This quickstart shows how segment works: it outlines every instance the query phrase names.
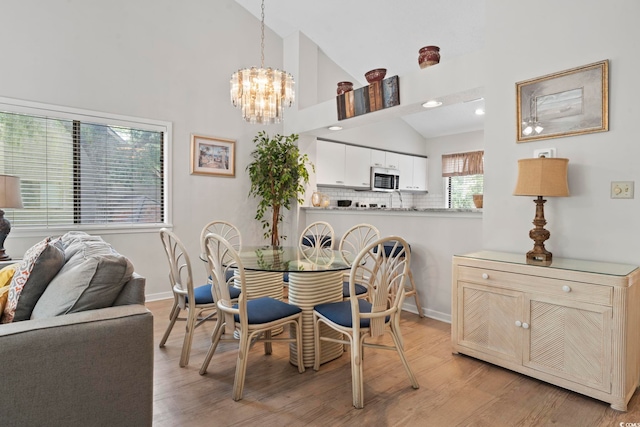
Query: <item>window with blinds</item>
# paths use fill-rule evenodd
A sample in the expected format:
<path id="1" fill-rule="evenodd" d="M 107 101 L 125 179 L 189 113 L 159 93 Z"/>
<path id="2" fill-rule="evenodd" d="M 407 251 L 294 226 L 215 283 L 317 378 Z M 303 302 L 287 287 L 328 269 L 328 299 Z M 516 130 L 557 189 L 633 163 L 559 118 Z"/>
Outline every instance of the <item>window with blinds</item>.
<path id="1" fill-rule="evenodd" d="M 0 103 L 0 173 L 20 176 L 23 208 L 5 212 L 14 228 L 62 228 L 72 226 L 77 229 L 110 226 L 131 228 L 152 225 L 164 225 L 165 219 L 164 153 L 168 142 L 167 127 L 157 123 L 147 123 L 110 117 L 97 117 L 95 113 L 87 115 L 76 112 L 44 110 L 21 107 L 13 111 Z"/>
<path id="2" fill-rule="evenodd" d="M 455 153 L 442 156 L 442 175 L 445 182 L 446 203 L 448 208 L 475 208 L 473 201 L 473 194 L 483 194 L 483 175 L 484 171 L 483 167 L 484 151 L 472 151 L 474 152 Z"/>

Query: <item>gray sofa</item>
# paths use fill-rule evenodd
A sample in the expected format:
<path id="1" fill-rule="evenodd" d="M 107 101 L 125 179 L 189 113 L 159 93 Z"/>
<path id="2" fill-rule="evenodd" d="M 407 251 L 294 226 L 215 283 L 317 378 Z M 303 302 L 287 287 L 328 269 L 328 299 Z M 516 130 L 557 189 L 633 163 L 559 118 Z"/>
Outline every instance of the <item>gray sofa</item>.
<path id="1" fill-rule="evenodd" d="M 133 272 L 120 291 L 111 306 L 59 315 L 35 318 L 0 325 L 0 366 L 2 370 L 0 396 L 0 425 L 5 426 L 150 426 L 152 422 L 153 388 L 153 316 L 144 306 L 145 278 Z"/>

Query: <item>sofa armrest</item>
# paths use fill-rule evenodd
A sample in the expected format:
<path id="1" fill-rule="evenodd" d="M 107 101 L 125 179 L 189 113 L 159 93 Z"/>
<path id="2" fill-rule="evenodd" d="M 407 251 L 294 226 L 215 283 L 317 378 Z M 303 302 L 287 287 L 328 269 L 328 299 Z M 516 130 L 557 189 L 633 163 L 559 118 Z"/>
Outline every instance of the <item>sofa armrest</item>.
<path id="1" fill-rule="evenodd" d="M 0 364 L 3 368 L 2 380 L 4 393 L 0 393 L 0 410 L 3 425 L 123 425 L 150 426 L 152 422 L 153 388 L 153 315 L 142 305 L 126 305 L 8 324 L 0 326 Z"/>

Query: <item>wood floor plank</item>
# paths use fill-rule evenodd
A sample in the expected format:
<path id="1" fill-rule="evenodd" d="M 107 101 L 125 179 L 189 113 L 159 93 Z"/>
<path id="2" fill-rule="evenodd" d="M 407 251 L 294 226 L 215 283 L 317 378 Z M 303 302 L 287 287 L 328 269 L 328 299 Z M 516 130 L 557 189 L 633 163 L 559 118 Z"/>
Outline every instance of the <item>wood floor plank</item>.
<path id="1" fill-rule="evenodd" d="M 154 427 L 243 426 L 349 426 L 360 425 L 383 426 L 565 426 L 570 427 L 617 426 L 621 423 L 640 423 L 640 398 L 637 392 L 632 398 L 626 413 L 613 410 L 605 403 L 581 395 L 466 356 L 452 354 L 449 324 L 407 313 L 402 314 L 402 326 L 406 356 L 420 384 L 418 391 L 413 389 L 395 352 L 365 348 L 364 374 L 365 409 L 358 410 L 352 407 L 350 355 L 348 350 L 340 358 L 323 365 L 318 372 L 308 369 L 302 375 L 289 362 L 289 348 L 287 343 L 273 343 L 273 355 L 264 355 L 263 345 L 254 345 L 249 354 L 243 399 L 235 403 L 231 398 L 237 354 L 237 344 L 221 342 L 205 376 L 197 373 L 209 347 L 214 321 L 206 322 L 195 331 L 189 366 L 182 368 L 178 366 L 184 334 L 184 322 L 177 323 L 164 348 L 160 349 L 157 345 L 167 326 L 171 300 L 146 303 L 154 315 L 155 364 L 154 369 Z"/>

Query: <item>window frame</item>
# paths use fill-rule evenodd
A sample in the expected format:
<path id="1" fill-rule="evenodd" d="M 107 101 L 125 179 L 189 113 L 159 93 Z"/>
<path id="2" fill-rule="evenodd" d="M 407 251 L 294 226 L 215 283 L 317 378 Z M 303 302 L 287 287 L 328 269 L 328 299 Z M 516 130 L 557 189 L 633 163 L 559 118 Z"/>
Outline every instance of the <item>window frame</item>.
<path id="1" fill-rule="evenodd" d="M 11 235 L 16 236 L 41 236 L 43 232 L 59 231 L 61 232 L 75 230 L 106 234 L 150 232 L 155 232 L 164 227 L 172 227 L 172 196 L 171 192 L 172 172 L 171 158 L 172 144 L 172 122 L 160 120 L 143 118 L 76 108 L 55 105 L 9 98 L 0 97 L 0 111 L 1 111 L 69 120 L 75 120 L 112 126 L 128 127 L 142 130 L 163 132 L 163 158 L 164 170 L 163 189 L 164 195 L 163 199 L 164 219 L 163 223 L 141 224 L 126 224 L 119 223 L 94 225 L 82 224 L 69 224 L 57 226 L 12 226 Z"/>

